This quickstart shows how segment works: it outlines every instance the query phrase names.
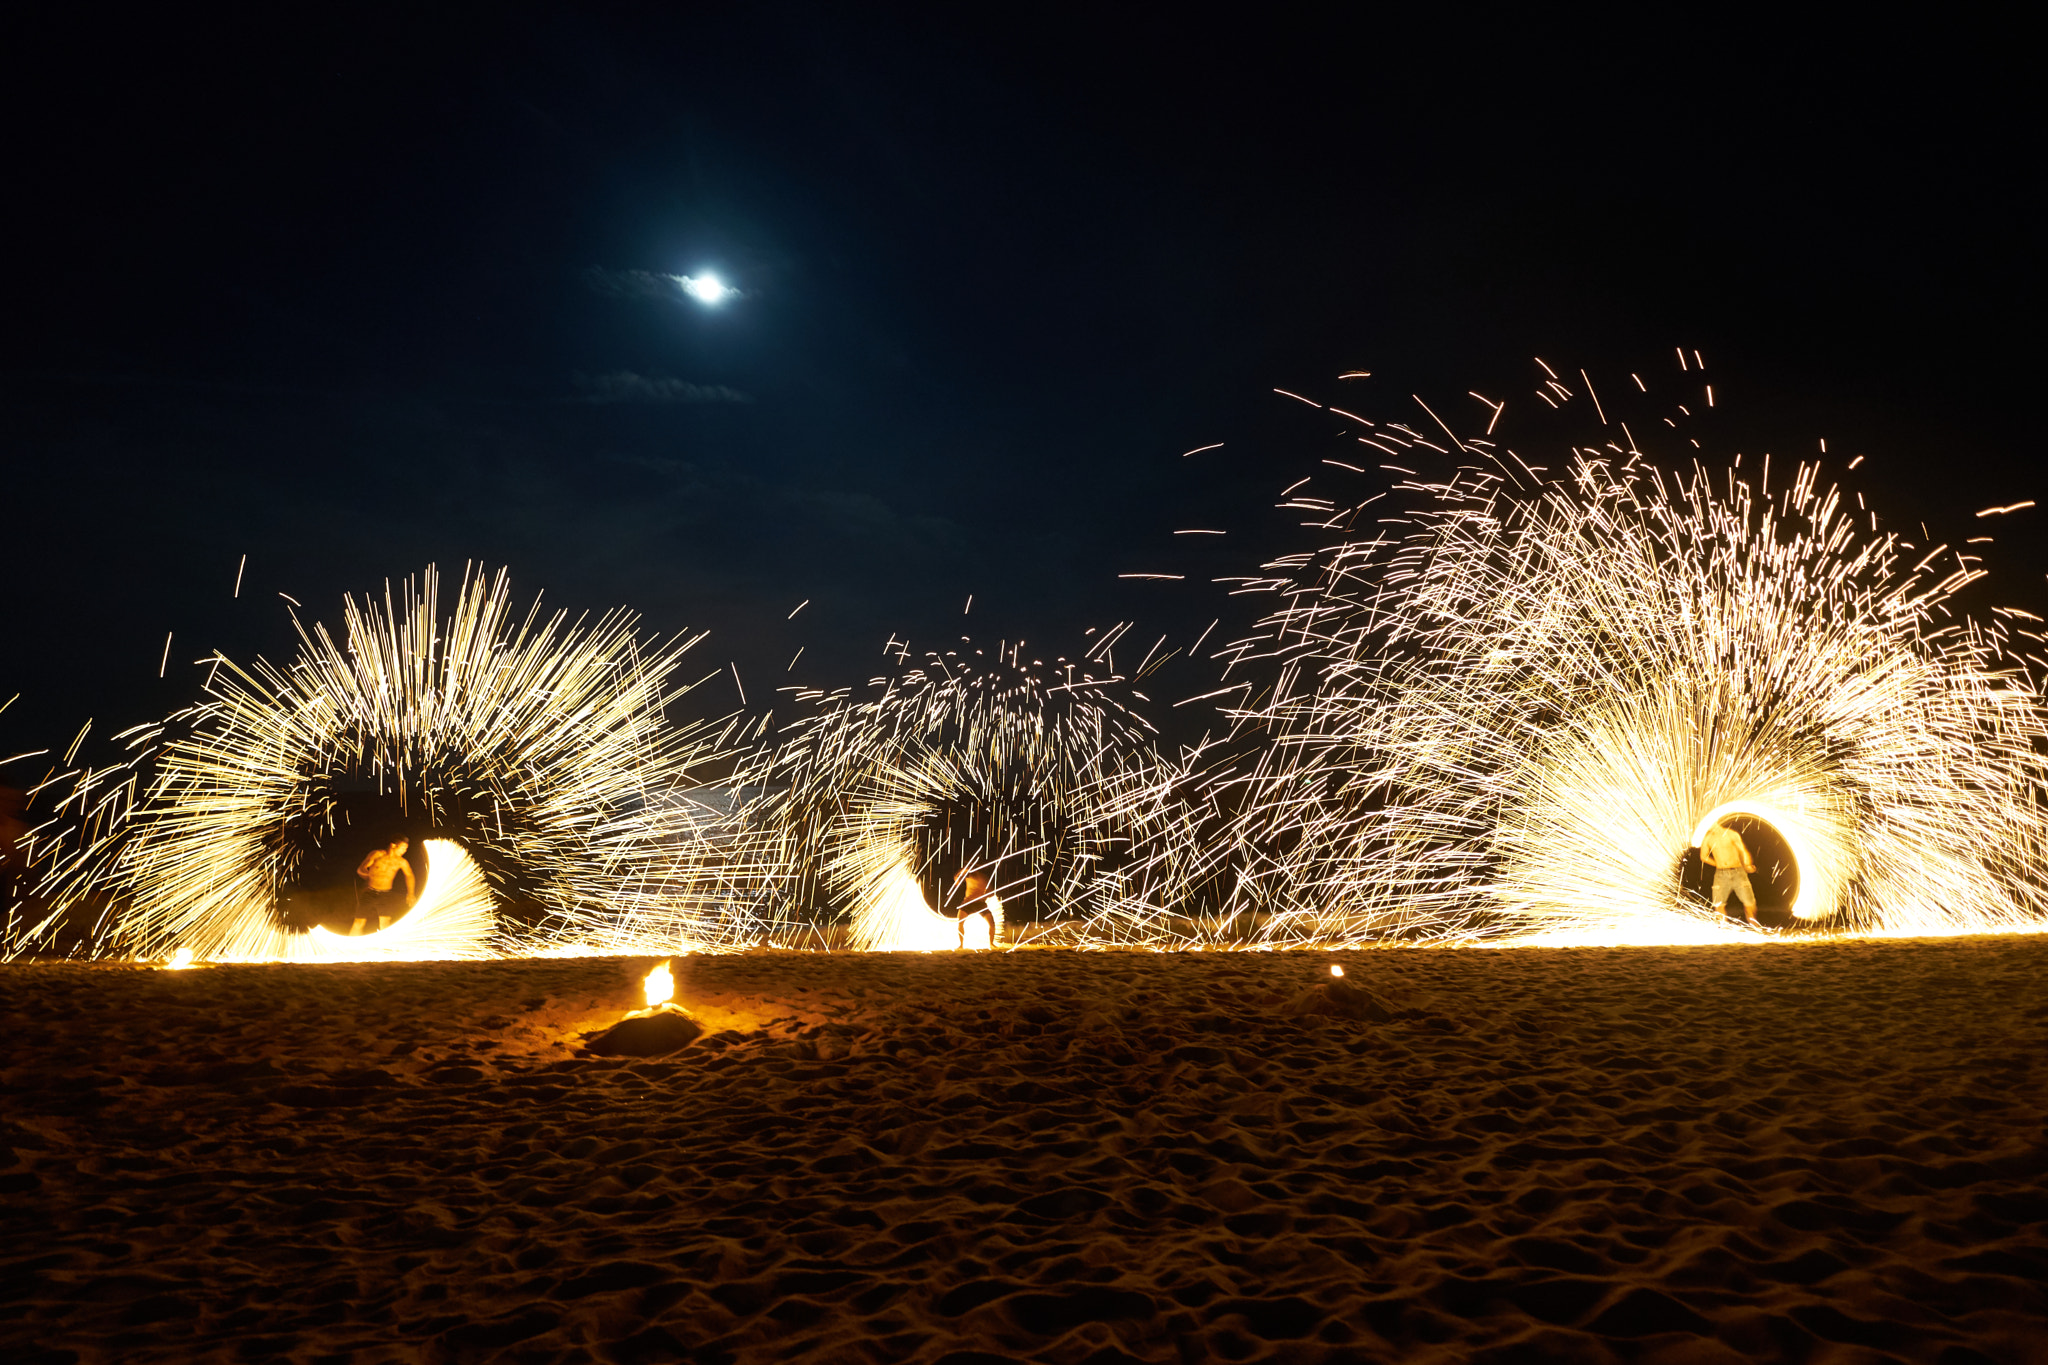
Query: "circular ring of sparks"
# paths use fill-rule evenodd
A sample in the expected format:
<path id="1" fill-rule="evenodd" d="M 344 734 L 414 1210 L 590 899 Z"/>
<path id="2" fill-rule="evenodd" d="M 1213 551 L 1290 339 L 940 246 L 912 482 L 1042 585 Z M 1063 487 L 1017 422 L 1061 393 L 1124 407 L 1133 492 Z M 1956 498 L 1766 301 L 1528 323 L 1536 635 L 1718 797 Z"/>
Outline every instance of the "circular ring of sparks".
<path id="1" fill-rule="evenodd" d="M 1746 815 L 1767 823 L 1783 838 L 1791 853 L 1799 890 L 1790 910 L 1796 919 L 1814 918 L 1826 911 L 1815 907 L 1819 898 L 1813 885 L 1813 879 L 1806 875 L 1807 857 L 1803 847 L 1804 833 L 1798 820 L 1789 817 L 1768 803 L 1748 800 L 1733 800 L 1715 807 L 1694 827 L 1688 848 L 1698 849 L 1707 834 L 1720 820 L 1730 815 Z"/>
<path id="2" fill-rule="evenodd" d="M 796 915 L 841 909 L 851 915 L 853 942 L 870 949 L 951 947 L 955 926 L 933 910 L 920 885 L 941 850 L 919 847 L 919 830 L 956 803 L 968 810 L 967 830 L 946 832 L 950 856 L 965 865 L 1003 868 L 996 895 L 1032 889 L 1043 917 L 1079 917 L 1084 937 L 1120 942 L 1164 937 L 1157 923 L 1192 855 L 1193 820 L 1168 797 L 1171 774 L 1154 751 L 1151 728 L 1109 695 L 1121 678 L 1070 677 L 1050 684 L 1015 656 L 996 666 L 931 654 L 921 666 L 878 680 L 879 695 L 854 703 L 844 693 L 800 695 L 821 708 L 792 726 L 784 743 L 762 753 L 744 784 L 767 792 L 749 811 L 750 855 L 766 893 Z"/>
<path id="3" fill-rule="evenodd" d="M 2048 847 L 2048 724 L 2034 659 L 2014 654 L 2000 625 L 1955 624 L 1947 602 L 1972 576 L 1871 531 L 1804 465 L 1775 493 L 1726 472 L 1672 476 L 1632 454 L 1576 450 L 1561 476 L 1545 476 L 1487 441 L 1465 441 L 1471 462 L 1442 482 L 1405 484 L 1413 505 L 1355 536 L 1349 529 L 1366 504 L 1300 503 L 1332 537 L 1317 552 L 1270 563 L 1265 587 L 1283 599 L 1231 666 L 1263 665 L 1280 679 L 1256 705 L 1233 712 L 1239 735 L 1258 739 L 1257 758 L 1216 785 L 1239 851 L 1238 903 L 1265 916 L 1263 936 L 1273 942 L 1365 941 L 1392 933 L 1429 939 L 1557 942 L 1686 941 L 1703 930 L 1701 907 L 1680 893 L 1670 869 L 1721 812 L 1754 813 L 1784 836 L 1800 872 L 1794 916 L 1865 931 L 1943 933 L 2005 929 L 2036 921 L 2048 904 L 2036 872 Z"/>
<path id="4" fill-rule="evenodd" d="M 507 575 L 466 574 L 448 619 L 437 610 L 439 576 L 431 569 L 394 598 L 345 600 L 343 640 L 298 621 L 301 651 L 291 666 L 217 667 L 201 704 L 133 735 L 130 760 L 112 769 L 77 772 L 57 814 L 74 818 L 68 837 L 47 838 L 36 853 L 51 914 L 8 946 L 18 952 L 49 932 L 72 905 L 115 903 L 100 921 L 103 946 L 153 958 L 183 947 L 208 960 L 496 956 L 509 948 L 492 906 L 514 891 L 548 914 L 518 947 L 530 952 L 627 936 L 639 941 L 715 938 L 722 925 L 689 874 L 702 840 L 681 839 L 668 797 L 695 763 L 716 758 L 728 733 L 668 725 L 663 709 L 682 692 L 669 681 L 693 639 L 640 640 L 634 615 L 615 611 L 586 626 L 563 615 L 512 617 Z M 319 846 L 340 838 L 347 817 L 338 782 L 359 778 L 440 836 L 417 904 L 387 928 L 367 935 L 286 931 L 273 907 Z"/>

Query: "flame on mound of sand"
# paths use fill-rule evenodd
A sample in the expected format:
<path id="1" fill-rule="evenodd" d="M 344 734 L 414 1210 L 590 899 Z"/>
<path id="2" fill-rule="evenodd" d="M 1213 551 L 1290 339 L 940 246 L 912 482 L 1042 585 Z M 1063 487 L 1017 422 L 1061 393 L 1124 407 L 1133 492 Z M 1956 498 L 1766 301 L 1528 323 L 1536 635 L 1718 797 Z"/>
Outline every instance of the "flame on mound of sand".
<path id="1" fill-rule="evenodd" d="M 176 948 L 165 964 L 164 970 L 182 970 L 189 969 L 195 966 L 192 950 L 184 945 Z"/>
<path id="2" fill-rule="evenodd" d="M 643 981 L 643 988 L 646 1008 L 652 1010 L 673 1000 L 674 994 L 674 980 L 670 961 L 663 961 L 648 972 Z"/>
<path id="3" fill-rule="evenodd" d="M 290 961 L 325 962 L 452 959 L 479 959 L 497 956 L 488 945 L 496 924 L 491 896 L 480 869 L 462 846 L 450 840 L 428 839 L 422 842 L 428 857 L 429 874 L 414 905 L 400 918 L 381 930 L 365 935 L 339 935 L 317 926 L 305 935 L 286 935 L 281 956 Z"/>

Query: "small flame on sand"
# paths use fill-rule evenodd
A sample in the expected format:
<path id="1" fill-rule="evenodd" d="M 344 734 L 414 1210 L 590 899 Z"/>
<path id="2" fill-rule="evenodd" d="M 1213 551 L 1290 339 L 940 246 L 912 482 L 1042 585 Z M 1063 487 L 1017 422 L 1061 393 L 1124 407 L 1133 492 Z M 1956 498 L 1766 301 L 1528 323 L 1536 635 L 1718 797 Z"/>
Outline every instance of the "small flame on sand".
<path id="1" fill-rule="evenodd" d="M 181 946 L 176 948 L 167 962 L 165 969 L 170 970 L 180 970 L 192 968 L 194 964 L 192 951 L 189 947 Z"/>
<path id="2" fill-rule="evenodd" d="M 646 1008 L 651 1010 L 671 1001 L 674 995 L 674 982 L 670 961 L 665 960 L 652 969 L 645 977 L 643 983 Z"/>
<path id="3" fill-rule="evenodd" d="M 1329 969 L 1332 976 L 1336 978 L 1342 978 L 1345 974 L 1342 965 L 1332 964 Z"/>

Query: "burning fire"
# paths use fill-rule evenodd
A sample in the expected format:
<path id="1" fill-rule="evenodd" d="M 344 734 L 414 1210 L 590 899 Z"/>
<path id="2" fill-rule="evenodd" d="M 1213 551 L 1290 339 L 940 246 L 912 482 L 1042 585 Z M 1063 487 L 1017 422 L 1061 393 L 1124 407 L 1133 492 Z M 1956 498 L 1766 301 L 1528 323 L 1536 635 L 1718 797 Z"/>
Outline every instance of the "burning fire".
<path id="1" fill-rule="evenodd" d="M 1343 967 L 1341 965 L 1331 964 L 1329 970 L 1333 978 L 1342 978 L 1345 974 Z"/>
<path id="2" fill-rule="evenodd" d="M 664 960 L 647 974 L 643 982 L 646 1009 L 652 1010 L 672 1001 L 674 994 L 674 982 L 670 961 Z"/>
<path id="3" fill-rule="evenodd" d="M 189 947 L 181 946 L 175 949 L 165 966 L 165 970 L 180 970 L 192 968 L 194 964 L 192 951 Z"/>

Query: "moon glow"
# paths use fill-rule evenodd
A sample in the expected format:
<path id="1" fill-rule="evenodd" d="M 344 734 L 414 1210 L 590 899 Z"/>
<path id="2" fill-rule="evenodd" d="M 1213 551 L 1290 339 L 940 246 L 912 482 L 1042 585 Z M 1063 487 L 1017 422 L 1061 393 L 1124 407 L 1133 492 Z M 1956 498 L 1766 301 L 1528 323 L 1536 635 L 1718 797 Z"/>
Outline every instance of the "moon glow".
<path id="1" fill-rule="evenodd" d="M 677 276 L 673 277 L 684 292 L 697 301 L 708 306 L 717 306 L 738 293 L 722 282 L 715 274 L 706 273 L 698 276 Z"/>

